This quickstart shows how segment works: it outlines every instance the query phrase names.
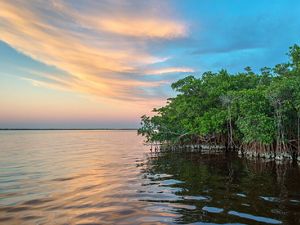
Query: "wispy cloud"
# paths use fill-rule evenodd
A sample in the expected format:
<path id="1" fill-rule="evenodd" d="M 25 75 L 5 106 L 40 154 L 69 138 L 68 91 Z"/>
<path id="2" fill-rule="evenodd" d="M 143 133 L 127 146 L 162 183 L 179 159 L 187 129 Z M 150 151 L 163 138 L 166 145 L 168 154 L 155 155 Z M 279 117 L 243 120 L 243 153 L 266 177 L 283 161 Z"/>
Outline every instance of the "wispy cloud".
<path id="1" fill-rule="evenodd" d="M 146 74 L 153 75 L 160 75 L 174 73 L 184 73 L 195 72 L 195 70 L 191 68 L 179 67 L 166 67 L 168 68 L 154 69 L 145 71 Z"/>
<path id="2" fill-rule="evenodd" d="M 161 19 L 147 19 L 140 21 L 135 21 L 129 18 L 117 20 L 113 19 L 106 19 L 99 21 L 99 24 L 102 29 L 106 31 L 122 35 L 126 35 L 136 37 L 164 38 L 168 39 L 171 38 L 183 37 L 187 34 L 185 25 L 177 22 L 160 20 Z"/>
<path id="3" fill-rule="evenodd" d="M 184 22 L 172 17 L 172 13 L 167 4 L 163 2 L 163 7 L 170 12 L 163 15 L 147 5 L 134 1 L 136 5 L 131 4 L 120 1 L 111 1 L 91 2 L 88 7 L 75 2 L 73 4 L 62 1 L 19 1 L 0 1 L 0 39 L 24 54 L 48 65 L 54 66 L 68 75 L 68 79 L 61 74 L 43 74 L 36 72 L 31 73 L 31 79 L 38 85 L 63 88 L 107 98 L 133 100 L 139 100 L 147 98 L 147 92 L 140 91 L 146 88 L 154 88 L 163 85 L 166 81 L 149 81 L 140 79 L 141 74 L 148 74 L 151 70 L 146 71 L 141 68 L 151 68 L 152 64 L 168 60 L 168 55 L 154 55 L 148 52 L 148 39 L 169 40 L 181 38 L 187 35 L 187 27 Z M 186 68 L 163 68 L 159 70 L 152 70 L 152 74 L 179 72 L 188 72 L 193 70 Z M 137 15 L 132 16 L 133 6 L 139 8 Z M 152 94 L 149 98 L 156 98 Z"/>

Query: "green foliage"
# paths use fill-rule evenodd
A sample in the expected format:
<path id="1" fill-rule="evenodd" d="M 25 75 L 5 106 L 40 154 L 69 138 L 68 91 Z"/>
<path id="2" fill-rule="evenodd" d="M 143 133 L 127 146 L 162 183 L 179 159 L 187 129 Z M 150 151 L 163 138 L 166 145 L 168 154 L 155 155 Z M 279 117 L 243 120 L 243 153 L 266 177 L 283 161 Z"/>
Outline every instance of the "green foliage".
<path id="1" fill-rule="evenodd" d="M 177 143 L 184 141 L 194 142 L 201 140 L 214 140 L 221 144 L 227 145 L 231 142 L 240 145 L 253 143 L 267 145 L 271 145 L 279 142 L 283 144 L 289 143 L 296 139 L 300 139 L 296 124 L 299 123 L 300 111 L 300 48 L 297 44 L 290 48 L 289 55 L 291 60 L 287 63 L 278 64 L 273 68 L 263 67 L 260 73 L 254 73 L 250 67 L 246 67 L 245 71 L 235 74 L 230 74 L 227 70 L 222 70 L 217 73 L 209 72 L 204 72 L 200 78 L 192 76 L 188 76 L 173 83 L 171 87 L 178 93 L 176 97 L 169 99 L 167 104 L 163 107 L 153 110 L 157 114 L 152 117 L 142 116 L 142 125 L 138 132 L 143 135 L 151 142 L 156 141 L 160 142 Z"/>
<path id="2" fill-rule="evenodd" d="M 238 128 L 243 135 L 243 141 L 246 143 L 257 142 L 263 144 L 271 144 L 273 141 L 274 136 L 275 132 L 274 122 L 271 118 L 264 114 L 260 114 L 256 113 L 258 114 L 251 114 L 245 116 L 245 117 L 237 119 Z"/>
<path id="3" fill-rule="evenodd" d="M 205 112 L 203 116 L 199 117 L 196 118 L 197 124 L 197 125 L 194 129 L 194 130 L 196 134 L 206 136 L 214 133 L 219 134 L 225 133 L 226 129 L 227 117 L 227 113 L 226 111 L 214 108 L 207 112 Z"/>

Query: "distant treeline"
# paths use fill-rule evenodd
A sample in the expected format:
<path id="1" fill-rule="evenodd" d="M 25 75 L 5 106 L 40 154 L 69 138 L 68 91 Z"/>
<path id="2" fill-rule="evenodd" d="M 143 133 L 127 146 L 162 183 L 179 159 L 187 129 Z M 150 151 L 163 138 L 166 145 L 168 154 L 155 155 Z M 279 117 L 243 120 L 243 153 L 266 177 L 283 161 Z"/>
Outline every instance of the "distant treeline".
<path id="1" fill-rule="evenodd" d="M 156 114 L 151 117 L 145 115 L 141 117 L 141 127 L 137 132 L 146 137 L 147 142 L 152 143 L 156 142 L 174 146 L 181 146 L 193 144 L 223 146 L 227 149 L 237 149 L 249 153 L 266 157 L 289 157 L 297 158 L 300 150 L 300 48 L 297 44 L 290 48 L 288 55 L 290 59 L 287 63 L 279 64 L 272 68 L 264 67 L 257 73 L 253 72 L 250 67 L 246 67 L 244 72 L 232 74 L 225 70 L 214 73 L 209 71 L 202 74 L 200 78 L 189 76 L 179 80 L 170 86 L 178 93 L 176 97 L 168 99 L 165 107 L 152 109 Z"/>

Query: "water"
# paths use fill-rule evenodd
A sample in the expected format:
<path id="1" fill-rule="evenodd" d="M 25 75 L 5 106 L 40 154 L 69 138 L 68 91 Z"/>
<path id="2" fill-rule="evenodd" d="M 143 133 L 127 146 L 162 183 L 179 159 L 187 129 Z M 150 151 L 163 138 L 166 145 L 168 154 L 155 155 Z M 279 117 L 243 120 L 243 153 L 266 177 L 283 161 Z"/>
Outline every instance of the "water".
<path id="1" fill-rule="evenodd" d="M 148 147 L 143 145 L 142 137 L 137 137 L 135 131 L 2 131 L 0 135 L 0 224 L 171 224 L 175 223 L 194 224 L 289 224 L 293 225 L 300 224 L 300 166 L 287 163 L 279 163 L 245 160 L 232 155 L 218 154 L 181 153 L 166 154 L 150 153 Z"/>

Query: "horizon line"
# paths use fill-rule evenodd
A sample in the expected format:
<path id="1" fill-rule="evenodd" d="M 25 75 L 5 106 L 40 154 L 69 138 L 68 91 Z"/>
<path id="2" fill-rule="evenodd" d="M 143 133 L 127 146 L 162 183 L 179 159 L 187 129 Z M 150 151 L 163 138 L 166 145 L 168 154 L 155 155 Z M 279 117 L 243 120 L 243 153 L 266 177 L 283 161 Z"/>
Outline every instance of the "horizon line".
<path id="1" fill-rule="evenodd" d="M 138 128 L 0 128 L 0 131 L 11 130 L 138 130 Z"/>

